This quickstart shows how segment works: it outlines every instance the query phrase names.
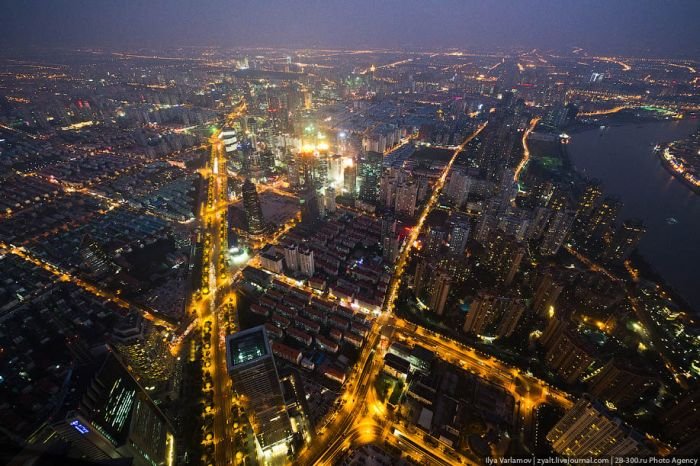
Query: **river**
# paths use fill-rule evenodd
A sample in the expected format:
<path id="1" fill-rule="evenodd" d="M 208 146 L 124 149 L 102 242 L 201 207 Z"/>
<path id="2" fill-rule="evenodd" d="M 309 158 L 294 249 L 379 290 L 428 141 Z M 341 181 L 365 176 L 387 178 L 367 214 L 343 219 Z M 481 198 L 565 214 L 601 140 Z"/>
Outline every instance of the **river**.
<path id="1" fill-rule="evenodd" d="M 662 276 L 664 280 L 693 307 L 696 315 L 700 315 L 700 197 L 675 178 L 663 167 L 653 149 L 654 144 L 680 139 L 689 136 L 700 124 L 699 120 L 682 120 L 637 124 L 631 123 L 599 129 L 587 130 L 573 134 L 567 149 L 570 158 L 577 171 L 588 177 L 601 180 L 606 195 L 617 196 L 624 204 L 620 220 L 633 217 L 642 219 L 648 230 L 639 245 L 639 250 L 649 264 Z"/>

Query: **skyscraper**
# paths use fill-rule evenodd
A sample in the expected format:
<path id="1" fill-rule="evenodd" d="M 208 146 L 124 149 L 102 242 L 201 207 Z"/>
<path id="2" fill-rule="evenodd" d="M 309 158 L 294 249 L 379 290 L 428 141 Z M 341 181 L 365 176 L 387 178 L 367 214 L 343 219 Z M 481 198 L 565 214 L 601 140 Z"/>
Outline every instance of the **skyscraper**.
<path id="1" fill-rule="evenodd" d="M 331 214 L 335 212 L 337 208 L 336 203 L 336 192 L 335 188 L 331 187 L 327 187 L 324 194 L 325 205 L 325 209 L 327 214 Z"/>
<path id="2" fill-rule="evenodd" d="M 429 308 L 438 315 L 442 315 L 444 313 L 445 307 L 449 294 L 451 283 L 451 276 L 445 272 L 440 270 L 433 278 L 430 287 L 429 303 L 428 304 Z"/>
<path id="3" fill-rule="evenodd" d="M 669 436 L 685 451 L 697 453 L 700 449 L 698 445 L 698 439 L 700 436 L 700 389 L 696 386 L 684 394 L 669 406 L 667 410 L 660 416 L 660 420 L 664 423 L 665 429 Z"/>
<path id="4" fill-rule="evenodd" d="M 469 218 L 460 214 L 454 214 L 450 220 L 449 245 L 450 253 L 454 256 L 458 256 L 464 253 L 469 236 L 470 230 L 470 225 Z"/>
<path id="5" fill-rule="evenodd" d="M 278 457 L 287 453 L 289 440 L 292 434 L 292 428 L 285 404 L 283 393 L 268 336 L 263 326 L 259 326 L 230 335 L 226 339 L 226 347 L 227 369 L 232 379 L 234 391 L 239 395 L 249 417 L 259 452 L 263 457 L 273 456 Z"/>
<path id="6" fill-rule="evenodd" d="M 248 226 L 248 232 L 254 235 L 258 235 L 264 233 L 265 229 L 264 220 L 260 203 L 257 191 L 255 184 L 248 179 L 246 179 L 243 184 L 242 189 L 243 202 Z"/>
<path id="7" fill-rule="evenodd" d="M 514 332 L 521 317 L 524 311 L 523 300 L 497 296 L 493 294 L 484 292 L 480 292 L 472 302 L 468 311 L 463 330 L 467 333 L 479 335 L 486 335 L 502 337 L 508 337 Z"/>
<path id="8" fill-rule="evenodd" d="M 317 188 L 316 191 L 316 197 L 317 207 L 319 218 L 326 218 L 326 201 L 325 192 L 323 188 Z"/>
<path id="9" fill-rule="evenodd" d="M 444 227 L 440 225 L 431 225 L 427 234 L 426 243 L 424 246 L 427 255 L 431 256 L 436 257 L 445 241 L 446 237 L 446 232 Z"/>
<path id="10" fill-rule="evenodd" d="M 639 243 L 646 230 L 641 220 L 632 219 L 624 221 L 620 227 L 616 231 L 612 237 L 605 253 L 605 260 L 613 264 L 620 264 L 627 260 Z"/>
<path id="11" fill-rule="evenodd" d="M 617 418 L 611 416 L 601 404 L 584 395 L 547 434 L 547 438 L 552 444 L 552 448 L 559 454 L 572 457 L 631 456 L 648 456 L 650 452 L 643 442 L 643 438 Z"/>
<path id="12" fill-rule="evenodd" d="M 398 181 L 394 175 L 394 170 L 390 168 L 384 169 L 384 170 L 380 179 L 379 202 L 380 207 L 392 209 L 396 201 L 396 193 Z"/>
<path id="13" fill-rule="evenodd" d="M 603 192 L 599 182 L 591 182 L 586 187 L 582 195 L 581 196 L 577 210 L 577 219 L 580 221 L 587 220 L 589 217 L 600 204 Z"/>
<path id="14" fill-rule="evenodd" d="M 525 249 L 524 245 L 513 237 L 505 235 L 499 231 L 491 233 L 485 243 L 486 251 L 485 261 L 494 273 L 498 282 L 503 285 L 509 285 L 513 280 L 520 267 L 522 260 L 525 255 Z"/>
<path id="15" fill-rule="evenodd" d="M 454 204 L 455 208 L 460 208 L 465 202 L 469 194 L 471 181 L 470 177 L 465 170 L 453 170 L 449 182 L 447 186 L 446 195 Z"/>
<path id="16" fill-rule="evenodd" d="M 498 315 L 499 302 L 500 300 L 497 296 L 487 293 L 479 293 L 475 299 L 471 302 L 469 310 L 467 314 L 463 329 L 466 333 L 475 334 L 482 334 L 488 325 L 495 321 Z"/>
<path id="17" fill-rule="evenodd" d="M 284 256 L 285 265 L 290 272 L 295 273 L 299 268 L 299 259 L 298 248 L 296 244 L 289 244 L 284 246 L 283 250 Z"/>
<path id="18" fill-rule="evenodd" d="M 429 278 L 429 273 L 432 269 L 431 265 L 426 257 L 419 257 L 416 265 L 416 269 L 414 275 L 413 286 L 415 295 L 420 297 L 428 286 Z"/>
<path id="19" fill-rule="evenodd" d="M 641 399 L 647 390 L 655 384 L 653 378 L 639 367 L 635 367 L 630 363 L 621 358 L 613 358 L 604 366 L 588 381 L 590 393 L 594 395 L 599 399 L 613 403 L 618 407 L 625 407 L 631 405 L 637 400 Z"/>
<path id="20" fill-rule="evenodd" d="M 359 199 L 371 203 L 377 203 L 379 194 L 379 184 L 381 173 L 383 153 L 370 151 L 361 155 L 359 162 L 359 174 L 360 180 L 359 195 Z"/>
<path id="21" fill-rule="evenodd" d="M 496 336 L 500 338 L 505 338 L 511 336 L 517 328 L 522 316 L 524 315 L 525 307 L 522 300 L 511 299 L 506 306 L 502 315 L 501 319 L 496 328 Z"/>
<path id="22" fill-rule="evenodd" d="M 555 255 L 568 236 L 571 227 L 575 218 L 575 211 L 560 210 L 555 212 L 550 219 L 549 223 L 543 237 L 542 243 L 540 247 L 540 253 L 544 255 Z"/>
<path id="23" fill-rule="evenodd" d="M 309 248 L 305 247 L 300 247 L 298 252 L 299 264 L 299 269 L 301 274 L 308 277 L 312 277 L 315 272 L 314 255 L 313 251 Z"/>
<path id="24" fill-rule="evenodd" d="M 356 194 L 357 186 L 356 188 L 357 180 L 357 169 L 355 164 L 344 167 L 343 180 L 343 188 L 344 194 L 352 198 L 354 198 Z"/>
<path id="25" fill-rule="evenodd" d="M 319 208 L 319 203 L 316 190 L 311 186 L 305 185 L 304 190 L 299 195 L 299 199 L 301 215 L 301 223 L 307 225 L 313 225 L 320 219 L 321 215 Z"/>
<path id="26" fill-rule="evenodd" d="M 546 351 L 544 359 L 546 365 L 567 383 L 572 384 L 577 382 L 586 372 L 595 360 L 594 349 L 574 328 L 570 327 L 554 318 L 550 323 L 542 338 Z M 552 326 L 556 327 L 551 331 L 549 330 Z"/>
<path id="27" fill-rule="evenodd" d="M 143 389 L 130 374 L 123 364 L 112 351 L 108 351 L 102 357 L 88 365 L 74 369 L 61 409 L 47 428 L 52 429 L 62 438 L 71 444 L 71 448 L 77 456 L 94 461 L 122 458 L 133 458 L 133 464 L 138 466 L 173 465 L 175 460 L 175 450 L 173 429 L 169 422 Z"/>
<path id="28" fill-rule="evenodd" d="M 550 273 L 545 273 L 540 279 L 535 292 L 532 307 L 535 312 L 540 316 L 545 317 L 549 315 L 550 309 L 554 307 L 559 296 L 563 290 L 563 286 L 556 282 Z"/>
<path id="29" fill-rule="evenodd" d="M 601 247 L 602 243 L 607 242 L 612 234 L 617 216 L 622 206 L 618 200 L 611 198 L 605 198 L 599 207 L 594 210 L 589 216 L 582 233 L 585 246 L 590 250 Z"/>
<path id="30" fill-rule="evenodd" d="M 412 217 L 414 216 L 418 192 L 418 184 L 412 181 L 407 181 L 397 186 L 395 204 L 395 212 L 399 215 L 403 215 L 408 217 Z"/>

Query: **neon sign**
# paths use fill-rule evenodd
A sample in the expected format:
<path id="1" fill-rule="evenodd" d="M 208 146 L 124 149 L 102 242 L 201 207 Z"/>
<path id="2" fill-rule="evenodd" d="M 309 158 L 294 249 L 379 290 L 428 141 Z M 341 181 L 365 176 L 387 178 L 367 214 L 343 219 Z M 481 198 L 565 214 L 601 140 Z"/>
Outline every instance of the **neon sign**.
<path id="1" fill-rule="evenodd" d="M 89 433 L 89 429 L 77 420 L 73 420 L 75 421 L 70 422 L 70 425 L 74 427 L 77 431 L 83 435 Z"/>

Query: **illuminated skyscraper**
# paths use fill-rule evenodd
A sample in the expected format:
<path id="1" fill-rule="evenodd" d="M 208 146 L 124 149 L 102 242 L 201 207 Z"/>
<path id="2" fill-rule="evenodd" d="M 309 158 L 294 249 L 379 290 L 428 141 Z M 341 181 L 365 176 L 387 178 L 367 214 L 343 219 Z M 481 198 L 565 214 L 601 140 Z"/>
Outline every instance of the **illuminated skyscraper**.
<path id="1" fill-rule="evenodd" d="M 441 316 L 444 312 L 446 303 L 448 298 L 451 285 L 451 276 L 444 271 L 439 270 L 430 283 L 430 292 L 428 305 L 432 311 Z"/>
<path id="2" fill-rule="evenodd" d="M 603 192 L 600 184 L 596 182 L 593 182 L 587 185 L 581 197 L 577 210 L 577 219 L 580 221 L 587 220 L 593 212 L 600 204 Z"/>
<path id="3" fill-rule="evenodd" d="M 234 391 L 239 395 L 249 417 L 259 453 L 264 458 L 286 456 L 292 431 L 290 420 L 286 410 L 284 397 L 268 336 L 263 326 L 259 326 L 230 335 L 226 339 L 226 352 L 228 372 L 232 379 Z"/>
<path id="4" fill-rule="evenodd" d="M 465 170 L 453 170 L 446 191 L 447 196 L 454 204 L 458 209 L 462 206 L 468 197 L 470 188 L 471 180 L 470 178 Z"/>
<path id="5" fill-rule="evenodd" d="M 674 401 L 660 417 L 668 436 L 682 448 L 673 454 L 687 453 L 690 457 L 693 453 L 696 457 L 700 449 L 698 442 L 698 438 L 700 438 L 700 389 L 696 386 Z"/>
<path id="6" fill-rule="evenodd" d="M 575 212 L 566 210 L 560 210 L 553 213 L 543 237 L 542 243 L 540 247 L 540 253 L 544 255 L 554 255 L 557 253 L 569 234 L 575 218 Z"/>
<path id="7" fill-rule="evenodd" d="M 500 313 L 499 308 L 501 304 L 501 299 L 494 295 L 486 293 L 480 293 L 471 303 L 466 318 L 463 330 L 467 333 L 478 335 L 483 333 L 491 323 L 495 321 Z"/>
<path id="8" fill-rule="evenodd" d="M 62 408 L 48 427 L 72 445 L 70 455 L 96 461 L 120 458 L 133 458 L 133 464 L 138 466 L 173 465 L 175 458 L 175 446 L 172 426 L 144 390 L 134 379 L 113 352 L 109 351 L 99 361 L 75 369 L 72 373 L 69 388 L 65 394 Z"/>
<path id="9" fill-rule="evenodd" d="M 640 220 L 625 220 L 613 235 L 605 253 L 605 259 L 609 262 L 615 264 L 620 264 L 627 260 L 639 243 L 646 230 L 643 224 Z"/>
<path id="10" fill-rule="evenodd" d="M 513 237 L 503 234 L 499 230 L 490 234 L 484 245 L 486 249 L 485 256 L 485 261 L 493 272 L 498 282 L 503 285 L 508 285 L 512 282 L 520 268 L 522 260 L 525 255 L 525 249 L 524 245 Z"/>
<path id="11" fill-rule="evenodd" d="M 399 215 L 403 215 L 408 217 L 412 217 L 414 216 L 418 192 L 418 184 L 412 181 L 408 181 L 397 186 L 395 205 L 395 212 Z"/>
<path id="12" fill-rule="evenodd" d="M 496 336 L 500 338 L 505 338 L 511 336 L 517 328 L 520 321 L 525 311 L 525 306 L 522 300 L 511 299 L 504 309 L 501 319 L 496 328 Z"/>
<path id="13" fill-rule="evenodd" d="M 249 233 L 256 235 L 264 233 L 265 228 L 263 215 L 257 191 L 255 184 L 248 179 L 246 179 L 242 187 L 242 193 L 244 208 L 245 210 Z"/>
<path id="14" fill-rule="evenodd" d="M 337 208 L 336 203 L 336 190 L 332 187 L 327 187 L 324 194 L 325 209 L 327 214 L 331 214 L 335 212 Z"/>
<path id="15" fill-rule="evenodd" d="M 467 333 L 478 335 L 483 335 L 503 337 L 509 336 L 514 332 L 521 317 L 524 311 L 524 305 L 522 300 L 498 296 L 488 293 L 480 292 L 472 302 L 468 311 L 463 330 Z"/>
<path id="16" fill-rule="evenodd" d="M 319 218 L 326 218 L 326 201 L 325 190 L 322 188 L 318 188 L 315 193 L 316 197 L 317 208 L 318 212 Z"/>
<path id="17" fill-rule="evenodd" d="M 578 401 L 550 431 L 547 435 L 547 439 L 552 443 L 553 450 L 559 454 L 572 457 L 633 456 L 648 456 L 650 452 L 643 442 L 643 438 L 617 418 L 610 415 L 602 405 L 585 395 Z"/>
<path id="18" fill-rule="evenodd" d="M 343 190 L 346 195 L 354 198 L 356 194 L 357 186 L 356 188 L 357 179 L 357 169 L 355 164 L 344 167 L 343 184 Z"/>
<path id="19" fill-rule="evenodd" d="M 532 305 L 533 310 L 540 316 L 545 317 L 549 315 L 551 307 L 553 309 L 559 296 L 563 290 L 563 286 L 556 282 L 550 273 L 546 273 L 539 281 L 539 284 L 537 285 Z"/>
<path id="20" fill-rule="evenodd" d="M 611 198 L 605 198 L 599 207 L 594 210 L 590 215 L 584 227 L 583 233 L 584 243 L 588 249 L 599 247 L 603 243 L 608 241 L 612 234 L 614 228 L 615 222 L 622 205 L 618 200 Z"/>
<path id="21" fill-rule="evenodd" d="M 358 163 L 359 167 L 359 199 L 371 203 L 377 203 L 379 195 L 379 183 L 381 175 L 382 161 L 382 153 L 370 151 L 362 154 Z"/>
<path id="22" fill-rule="evenodd" d="M 545 347 L 546 351 L 544 360 L 547 366 L 558 375 L 567 383 L 571 384 L 576 383 L 588 371 L 595 359 L 595 352 L 593 347 L 573 328 L 568 327 L 565 322 L 558 319 L 552 319 L 541 339 Z"/>
<path id="23" fill-rule="evenodd" d="M 447 234 L 444 227 L 440 225 L 431 225 L 427 234 L 424 247 L 427 255 L 432 257 L 436 257 L 443 245 L 446 239 Z"/>
<path id="24" fill-rule="evenodd" d="M 469 218 L 463 215 L 455 214 L 450 220 L 449 245 L 449 249 L 452 255 L 457 256 L 461 255 L 464 253 L 469 236 L 470 230 L 470 225 Z"/>

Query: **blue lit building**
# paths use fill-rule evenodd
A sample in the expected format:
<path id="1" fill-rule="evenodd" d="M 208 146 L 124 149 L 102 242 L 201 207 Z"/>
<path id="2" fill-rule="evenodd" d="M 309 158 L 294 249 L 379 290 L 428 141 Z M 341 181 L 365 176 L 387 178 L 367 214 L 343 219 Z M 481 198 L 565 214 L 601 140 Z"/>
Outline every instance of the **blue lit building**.
<path id="1" fill-rule="evenodd" d="M 175 450 L 173 428 L 167 419 L 118 358 L 110 351 L 96 363 L 75 368 L 65 389 L 63 403 L 52 421 L 48 422 L 46 428 L 53 431 L 69 445 L 68 456 L 93 461 L 100 461 L 130 457 L 134 466 L 166 466 L 174 464 Z"/>

